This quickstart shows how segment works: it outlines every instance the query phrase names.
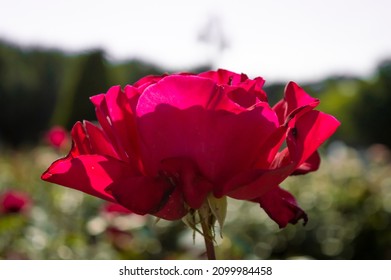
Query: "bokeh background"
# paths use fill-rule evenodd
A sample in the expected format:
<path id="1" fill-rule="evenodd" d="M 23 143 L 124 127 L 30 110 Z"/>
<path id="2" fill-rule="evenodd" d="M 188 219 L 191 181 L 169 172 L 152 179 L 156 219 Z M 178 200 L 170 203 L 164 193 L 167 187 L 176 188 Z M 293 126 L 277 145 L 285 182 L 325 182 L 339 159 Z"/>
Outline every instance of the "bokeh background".
<path id="1" fill-rule="evenodd" d="M 292 79 L 321 100 L 320 109 L 337 117 L 343 123 L 338 131 L 321 149 L 322 161 L 320 170 L 309 175 L 290 177 L 282 186 L 294 193 L 299 203 L 309 216 L 308 225 L 290 225 L 281 231 L 257 205 L 230 200 L 222 238 L 217 235 L 217 257 L 225 259 L 391 259 L 391 77 L 390 2 L 377 0 L 365 1 L 228 1 L 100 1 L 0 1 L 0 259 L 205 259 L 203 241 L 181 222 L 169 222 L 127 213 L 90 196 L 41 181 L 39 177 L 52 161 L 66 154 L 70 145 L 68 131 L 77 120 L 96 120 L 89 97 L 107 90 L 110 86 L 131 84 L 144 75 L 183 71 L 199 72 L 220 67 L 267 79 L 265 89 L 272 104 L 281 98 L 285 84 Z"/>

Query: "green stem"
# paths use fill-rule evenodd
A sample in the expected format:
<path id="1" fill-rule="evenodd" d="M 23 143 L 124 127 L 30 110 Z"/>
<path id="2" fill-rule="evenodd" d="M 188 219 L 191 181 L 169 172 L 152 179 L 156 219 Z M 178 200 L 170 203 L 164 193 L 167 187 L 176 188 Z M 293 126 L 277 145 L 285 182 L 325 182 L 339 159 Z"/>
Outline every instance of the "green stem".
<path id="1" fill-rule="evenodd" d="M 213 238 L 210 225 L 208 223 L 209 219 L 200 214 L 201 225 L 206 248 L 206 252 L 208 260 L 216 260 L 215 249 L 214 250 Z"/>

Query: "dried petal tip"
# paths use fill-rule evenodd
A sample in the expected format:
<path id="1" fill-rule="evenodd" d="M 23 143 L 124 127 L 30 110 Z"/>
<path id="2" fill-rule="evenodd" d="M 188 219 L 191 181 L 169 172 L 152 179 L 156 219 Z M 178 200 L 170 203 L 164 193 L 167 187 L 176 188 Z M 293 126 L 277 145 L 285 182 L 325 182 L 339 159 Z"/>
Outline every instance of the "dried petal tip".
<path id="1" fill-rule="evenodd" d="M 296 224 L 302 218 L 305 226 L 308 221 L 308 217 L 306 213 L 298 206 L 296 201 L 293 196 L 293 195 L 277 186 L 276 186 L 264 195 L 252 201 L 260 203 L 260 205 L 265 211 L 269 216 L 272 219 L 278 224 L 280 228 L 285 228 L 289 223 Z"/>
<path id="2" fill-rule="evenodd" d="M 288 223 L 295 224 L 300 220 L 303 219 L 303 226 L 305 226 L 308 222 L 308 215 L 300 208 L 295 205 L 292 205 L 293 211 L 296 212 L 296 216 Z M 282 228 L 281 225 L 280 228 Z"/>

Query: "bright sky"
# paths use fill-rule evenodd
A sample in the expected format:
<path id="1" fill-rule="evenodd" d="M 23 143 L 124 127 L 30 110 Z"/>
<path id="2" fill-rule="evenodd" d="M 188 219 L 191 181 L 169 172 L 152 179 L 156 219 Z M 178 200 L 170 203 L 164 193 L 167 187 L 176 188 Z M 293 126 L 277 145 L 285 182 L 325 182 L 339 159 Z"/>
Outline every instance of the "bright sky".
<path id="1" fill-rule="evenodd" d="M 79 51 L 101 46 L 112 59 L 140 57 L 173 70 L 179 71 L 201 63 L 212 62 L 215 68 L 219 67 L 256 76 L 263 76 L 267 81 L 288 80 L 302 81 L 323 78 L 330 74 L 351 74 L 368 75 L 382 59 L 391 56 L 391 1 L 385 0 L 252 0 L 200 0 L 196 1 L 174 0 L 155 1 L 111 0 L 107 1 L 77 0 L 0 0 L 0 39 L 6 39 L 24 45 L 36 45 L 59 48 L 70 51 Z M 200 41 L 200 33 L 209 38 L 214 34 L 221 34 L 228 46 L 223 49 L 218 47 L 221 40 Z M 209 28 L 210 32 L 203 32 Z"/>

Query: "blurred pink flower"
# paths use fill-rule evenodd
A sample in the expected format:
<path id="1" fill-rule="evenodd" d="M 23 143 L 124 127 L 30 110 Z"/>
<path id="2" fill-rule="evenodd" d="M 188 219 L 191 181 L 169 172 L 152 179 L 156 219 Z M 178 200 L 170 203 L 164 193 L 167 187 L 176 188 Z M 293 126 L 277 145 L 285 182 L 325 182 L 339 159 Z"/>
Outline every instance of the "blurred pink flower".
<path id="1" fill-rule="evenodd" d="M 58 126 L 54 126 L 45 134 L 45 138 L 46 142 L 55 148 L 59 149 L 65 147 L 70 143 L 70 139 L 68 131 L 63 128 L 64 127 Z"/>
<path id="2" fill-rule="evenodd" d="M 23 192 L 19 191 L 12 190 L 8 190 L 1 194 L 0 195 L 0 214 L 20 213 L 25 212 L 30 208 L 31 204 L 31 199 L 29 195 Z"/>

